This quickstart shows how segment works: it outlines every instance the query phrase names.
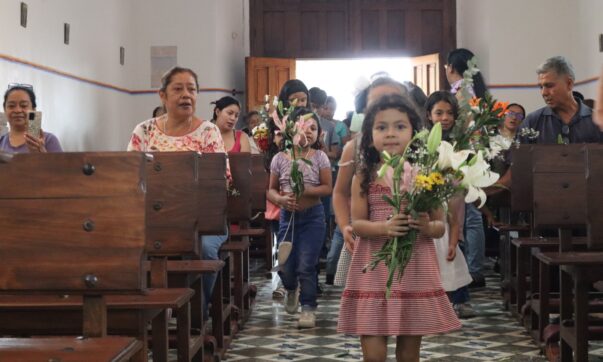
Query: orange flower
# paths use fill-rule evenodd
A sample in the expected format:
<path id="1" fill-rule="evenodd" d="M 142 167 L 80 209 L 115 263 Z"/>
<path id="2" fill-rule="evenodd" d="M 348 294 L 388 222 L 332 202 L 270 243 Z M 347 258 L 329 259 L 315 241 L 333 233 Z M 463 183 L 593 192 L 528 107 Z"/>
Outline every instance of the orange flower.
<path id="1" fill-rule="evenodd" d="M 509 102 L 503 102 L 497 101 L 494 105 L 492 109 L 493 113 L 494 113 L 498 116 L 496 117 L 502 117 L 506 113 Z"/>
<path id="2" fill-rule="evenodd" d="M 469 100 L 469 105 L 472 107 L 479 107 L 479 106 L 481 99 L 476 97 L 473 97 L 473 98 Z"/>

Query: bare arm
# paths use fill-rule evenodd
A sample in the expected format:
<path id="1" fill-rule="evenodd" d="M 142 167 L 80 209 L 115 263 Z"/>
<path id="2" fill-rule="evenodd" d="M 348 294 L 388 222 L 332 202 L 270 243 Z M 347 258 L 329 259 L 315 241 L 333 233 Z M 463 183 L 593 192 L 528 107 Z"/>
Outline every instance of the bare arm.
<path id="1" fill-rule="evenodd" d="M 251 152 L 251 148 L 248 137 L 243 131 L 241 135 L 240 134 L 240 139 L 241 151 L 239 152 Z"/>
<path id="2" fill-rule="evenodd" d="M 372 221 L 369 219 L 368 202 L 367 197 L 361 193 L 361 189 L 360 182 L 361 176 L 354 176 L 352 183 L 352 228 L 357 235 L 367 238 L 372 238 L 384 236 L 393 237 L 406 235 L 410 228 L 408 215 L 402 214 L 393 215 L 389 220 L 379 221 Z"/>
<path id="3" fill-rule="evenodd" d="M 333 206 L 336 222 L 340 229 L 343 235 L 346 247 L 352 252 L 354 243 L 350 221 L 351 215 L 350 208 L 351 188 L 352 180 L 354 173 L 355 165 L 353 164 L 354 160 L 355 148 L 356 142 L 353 140 L 345 145 L 343 151 L 340 161 L 340 165 L 333 191 Z"/>
<path id="4" fill-rule="evenodd" d="M 281 208 L 283 208 L 289 211 L 297 210 L 298 206 L 294 195 L 290 193 L 290 194 L 281 195 L 279 189 L 279 183 L 278 176 L 272 173 L 271 172 L 269 180 L 269 188 L 267 193 L 267 197 L 269 201 Z"/>

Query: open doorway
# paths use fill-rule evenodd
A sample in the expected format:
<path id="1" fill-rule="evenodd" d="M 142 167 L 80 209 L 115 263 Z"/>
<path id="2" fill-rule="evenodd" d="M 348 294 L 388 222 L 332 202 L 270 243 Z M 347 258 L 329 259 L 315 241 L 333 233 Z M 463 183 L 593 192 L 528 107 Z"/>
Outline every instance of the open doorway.
<path id="1" fill-rule="evenodd" d="M 265 104 L 264 95 L 278 95 L 283 84 L 289 79 L 295 78 L 300 79 L 309 87 L 320 87 L 337 100 L 337 109 L 334 119 L 343 120 L 347 111 L 354 110 L 354 95 L 360 85 L 358 79 L 365 79 L 365 84 L 375 73 L 386 73 L 391 77 L 401 82 L 406 81 L 411 81 L 422 89 L 428 95 L 441 87 L 439 53 L 415 57 L 365 58 L 329 59 L 308 60 L 287 58 L 246 57 L 246 105 L 248 110 L 260 109 Z"/>
<path id="2" fill-rule="evenodd" d="M 300 79 L 309 87 L 318 87 L 326 91 L 329 96 L 333 96 L 337 103 L 337 107 L 334 119 L 343 120 L 346 116 L 346 112 L 354 110 L 354 97 L 359 90 L 367 85 L 371 78 L 380 74 L 385 74 L 401 82 L 406 81 L 413 81 L 414 75 L 412 58 L 400 57 L 393 58 L 367 58 L 345 59 L 296 60 L 296 78 Z"/>

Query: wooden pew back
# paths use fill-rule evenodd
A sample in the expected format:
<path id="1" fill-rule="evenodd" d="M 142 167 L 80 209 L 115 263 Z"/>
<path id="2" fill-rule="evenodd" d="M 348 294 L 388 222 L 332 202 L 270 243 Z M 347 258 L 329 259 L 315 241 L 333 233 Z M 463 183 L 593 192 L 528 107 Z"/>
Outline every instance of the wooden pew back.
<path id="1" fill-rule="evenodd" d="M 587 189 L 586 203 L 587 207 L 587 221 L 588 239 L 587 244 L 589 249 L 598 250 L 603 250 L 603 145 L 591 145 L 587 147 L 588 168 L 586 177 Z"/>
<path id="2" fill-rule="evenodd" d="M 533 203 L 532 186 L 532 159 L 531 155 L 533 146 L 528 144 L 524 145 L 523 144 L 518 147 L 512 147 L 512 163 L 511 167 L 512 177 L 511 207 L 513 211 L 517 212 L 524 211 L 532 211 Z"/>
<path id="3" fill-rule="evenodd" d="M 534 146 L 532 153 L 533 173 L 534 228 L 575 228 L 584 226 L 586 218 L 586 185 L 585 178 L 586 164 L 585 145 L 542 145 Z"/>
<path id="4" fill-rule="evenodd" d="M 141 291 L 146 285 L 141 265 L 144 255 L 146 228 L 145 197 L 146 180 L 145 169 L 146 155 L 139 153 L 116 152 L 112 153 L 63 153 L 39 155 L 27 154 L 15 155 L 11 162 L 0 164 L 0 260 L 0 292 L 45 291 L 49 292 L 72 293 L 132 292 Z"/>
<path id="5" fill-rule="evenodd" d="M 252 174 L 251 181 L 251 188 L 252 210 L 256 212 L 265 211 L 266 207 L 266 193 L 268 185 L 268 178 L 269 176 L 264 167 L 264 156 L 257 154 L 251 154 L 251 170 Z"/>
<path id="6" fill-rule="evenodd" d="M 252 184 L 251 175 L 251 157 L 250 153 L 233 153 L 228 155 L 230 167 L 233 180 L 233 187 L 237 194 L 236 195 L 230 194 L 228 196 L 228 204 L 227 213 L 229 222 L 248 221 L 252 216 L 251 209 L 252 211 L 251 188 Z"/>
<path id="7" fill-rule="evenodd" d="M 199 255 L 198 234 L 224 233 L 226 201 L 225 174 L 225 154 L 207 154 L 201 155 L 195 152 L 159 152 L 153 154 L 153 161 L 147 163 L 148 185 L 148 197 L 147 210 L 148 220 L 147 251 L 150 256 L 183 255 Z"/>

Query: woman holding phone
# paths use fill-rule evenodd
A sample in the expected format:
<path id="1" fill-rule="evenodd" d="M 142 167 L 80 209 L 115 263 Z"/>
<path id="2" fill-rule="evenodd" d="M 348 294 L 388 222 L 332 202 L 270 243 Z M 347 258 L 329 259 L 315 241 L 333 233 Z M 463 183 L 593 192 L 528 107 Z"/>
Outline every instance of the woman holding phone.
<path id="1" fill-rule="evenodd" d="M 41 115 L 34 113 L 36 109 L 36 97 L 32 86 L 21 84 L 16 85 L 10 85 L 4 96 L 3 108 L 10 128 L 8 133 L 0 137 L 0 152 L 13 153 L 30 153 L 63 152 L 57 137 L 50 133 L 44 132 L 40 129 Z M 39 134 L 30 134 L 32 129 L 39 130 Z"/>

